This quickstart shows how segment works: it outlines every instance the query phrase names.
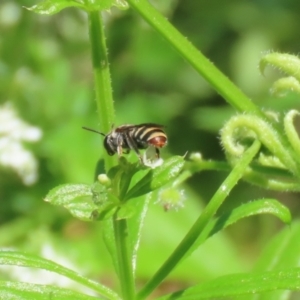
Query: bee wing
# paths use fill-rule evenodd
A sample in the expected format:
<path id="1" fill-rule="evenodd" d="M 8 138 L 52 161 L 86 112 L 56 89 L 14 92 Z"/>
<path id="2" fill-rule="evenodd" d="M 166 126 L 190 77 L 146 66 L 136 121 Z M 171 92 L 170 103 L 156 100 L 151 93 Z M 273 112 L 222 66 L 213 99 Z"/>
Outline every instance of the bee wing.
<path id="1" fill-rule="evenodd" d="M 137 125 L 129 124 L 124 124 L 126 125 L 122 125 L 115 128 L 114 131 L 119 132 L 129 131 L 137 127 L 135 126 Z"/>

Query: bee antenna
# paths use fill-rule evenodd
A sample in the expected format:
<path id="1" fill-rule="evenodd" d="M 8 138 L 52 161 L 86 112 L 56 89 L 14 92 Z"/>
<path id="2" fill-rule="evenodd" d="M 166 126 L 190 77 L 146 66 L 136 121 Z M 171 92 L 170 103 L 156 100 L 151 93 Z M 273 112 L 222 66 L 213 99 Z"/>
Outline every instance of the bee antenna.
<path id="1" fill-rule="evenodd" d="M 96 130 L 83 126 L 82 129 L 83 129 L 93 132 L 100 134 L 104 136 L 107 136 L 105 134 Z"/>

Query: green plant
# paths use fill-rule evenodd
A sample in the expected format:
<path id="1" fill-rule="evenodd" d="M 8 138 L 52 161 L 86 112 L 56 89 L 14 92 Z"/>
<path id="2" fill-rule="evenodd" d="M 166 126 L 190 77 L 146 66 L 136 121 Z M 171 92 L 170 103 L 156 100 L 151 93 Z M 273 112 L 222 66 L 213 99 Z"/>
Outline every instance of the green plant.
<path id="1" fill-rule="evenodd" d="M 45 269 L 68 277 L 91 288 L 105 298 L 114 299 L 145 299 L 172 271 L 178 264 L 209 237 L 235 222 L 248 216 L 264 213 L 273 214 L 286 223 L 290 222 L 290 214 L 287 208 L 274 199 L 260 199 L 243 205 L 216 218 L 215 214 L 232 189 L 241 178 L 263 187 L 282 191 L 299 190 L 298 178 L 300 174 L 299 161 L 299 140 L 293 125 L 293 120 L 298 113 L 292 110 L 283 117 L 266 113 L 261 110 L 250 100 L 191 44 L 163 17 L 145 0 L 128 0 L 129 6 L 137 12 L 171 44 L 218 92 L 222 97 L 240 113 L 225 124 L 221 132 L 221 140 L 229 162 L 207 161 L 203 160 L 197 154 L 191 155 L 189 161 L 177 155 L 166 160 L 163 165 L 151 170 L 144 168 L 136 162 L 132 163 L 123 158 L 117 164 L 114 158 L 105 155 L 105 169 L 94 184 L 68 184 L 56 187 L 47 194 L 46 200 L 55 205 L 64 206 L 76 217 L 88 221 L 103 221 L 104 239 L 112 257 L 120 284 L 121 296 L 104 286 L 93 282 L 61 266 L 43 259 L 15 252 L 2 251 L 0 257 L 2 264 L 11 264 Z M 136 253 L 139 243 L 141 228 L 151 193 L 160 198 L 167 208 L 181 204 L 179 185 L 194 174 L 206 169 L 227 170 L 229 174 L 182 241 L 157 272 L 140 291 L 136 291 L 134 276 L 136 260 Z M 297 254 L 293 254 L 294 259 L 287 263 L 285 257 L 289 247 L 282 247 L 281 254 L 275 253 L 282 239 L 277 239 L 269 249 L 255 273 L 230 275 L 165 296 L 161 299 L 193 299 L 247 295 L 257 292 L 275 291 L 283 289 L 298 290 L 299 268 L 294 268 Z M 96 96 L 101 131 L 108 132 L 114 122 L 114 111 L 112 97 L 112 92 L 102 19 L 98 12 L 114 6 L 125 9 L 128 4 L 123 1 L 73 1 L 49 0 L 30 8 L 37 13 L 52 14 L 70 6 L 80 7 L 88 13 Z M 36 299 L 48 297 L 52 299 L 93 299 L 94 297 L 55 287 L 3 282 L 1 295 L 7 298 Z M 270 63 L 294 77 L 277 81 L 274 86 L 275 92 L 281 92 L 287 89 L 299 90 L 298 66 L 300 62 L 294 56 L 272 53 L 265 56 L 261 62 L 261 70 Z M 272 265 L 270 257 L 282 257 L 281 264 Z M 292 236 L 283 235 L 288 246 L 293 240 Z"/>

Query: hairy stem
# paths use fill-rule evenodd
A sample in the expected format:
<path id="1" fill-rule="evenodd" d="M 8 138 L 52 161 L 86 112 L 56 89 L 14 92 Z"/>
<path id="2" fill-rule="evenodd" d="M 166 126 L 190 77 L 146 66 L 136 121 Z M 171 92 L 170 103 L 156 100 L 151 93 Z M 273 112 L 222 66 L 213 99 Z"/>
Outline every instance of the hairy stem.
<path id="1" fill-rule="evenodd" d="M 224 99 L 240 112 L 254 112 L 263 117 L 263 114 L 257 106 L 243 93 L 212 63 L 196 48 L 163 16 L 151 5 L 149 4 L 148 0 L 128 0 L 127 2 L 160 34 L 195 68 L 197 72 L 205 78 L 216 90 Z"/>
<path id="2" fill-rule="evenodd" d="M 97 12 L 88 12 L 89 22 L 89 33 L 91 46 L 93 69 L 94 73 L 95 89 L 97 108 L 98 113 L 99 117 L 100 131 L 106 133 L 110 131 L 112 126 L 114 122 L 114 112 L 112 92 L 111 82 L 108 58 L 103 25 L 101 15 Z M 109 170 L 114 164 L 115 159 L 105 154 L 105 164 L 106 170 Z"/>
<path id="3" fill-rule="evenodd" d="M 180 262 L 197 239 L 199 235 L 205 228 L 220 206 L 233 188 L 242 177 L 246 169 L 254 157 L 258 152 L 260 148 L 260 142 L 256 140 L 246 151 L 242 156 L 239 162 L 225 180 L 216 192 L 202 213 L 182 241 L 171 255 L 156 273 L 138 294 L 137 299 L 144 299 L 159 285 L 178 264 Z"/>
<path id="4" fill-rule="evenodd" d="M 117 253 L 119 277 L 123 299 L 126 300 L 130 300 L 134 299 L 135 290 L 134 285 L 134 281 L 132 263 L 129 247 L 128 231 L 127 220 L 123 219 L 117 220 L 117 214 L 115 214 L 114 219 L 114 232 L 115 236 Z"/>

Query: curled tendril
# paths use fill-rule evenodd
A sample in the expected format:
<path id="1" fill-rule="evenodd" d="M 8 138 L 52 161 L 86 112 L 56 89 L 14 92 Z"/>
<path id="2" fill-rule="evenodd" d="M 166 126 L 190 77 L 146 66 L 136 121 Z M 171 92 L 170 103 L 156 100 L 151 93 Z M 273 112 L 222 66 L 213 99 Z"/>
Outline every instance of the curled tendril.
<path id="1" fill-rule="evenodd" d="M 289 76 L 291 77 L 287 77 L 281 78 L 274 82 L 272 87 L 270 91 L 274 96 L 281 96 L 285 95 L 287 91 L 291 91 L 300 94 L 300 83 L 296 78 Z"/>
<path id="2" fill-rule="evenodd" d="M 297 154 L 298 155 L 300 155 L 300 142 L 298 134 L 296 130 L 293 122 L 295 117 L 300 115 L 300 113 L 299 112 L 295 110 L 291 110 L 285 115 L 284 120 L 284 127 L 286 135 L 291 145 Z"/>
<path id="3" fill-rule="evenodd" d="M 238 115 L 233 117 L 226 123 L 221 131 L 221 141 L 225 151 L 229 160 L 233 163 L 244 153 L 248 146 L 250 141 L 252 141 L 257 138 L 268 151 L 264 156 L 261 156 L 260 164 L 266 159 L 266 155 L 271 155 L 272 157 L 268 159 L 268 165 L 271 165 L 275 167 L 282 166 L 289 170 L 293 173 L 299 175 L 300 172 L 293 157 L 291 146 L 287 145 L 286 141 L 284 141 L 270 122 L 255 115 L 249 114 L 245 114 L 243 115 Z"/>
<path id="4" fill-rule="evenodd" d="M 268 53 L 261 59 L 259 67 L 261 72 L 263 73 L 266 67 L 266 66 L 270 65 L 289 75 L 288 77 L 281 78 L 275 81 L 271 89 L 271 92 L 276 95 L 279 96 L 290 90 L 299 94 L 300 94 L 300 60 L 297 56 L 289 54 L 279 53 Z"/>

